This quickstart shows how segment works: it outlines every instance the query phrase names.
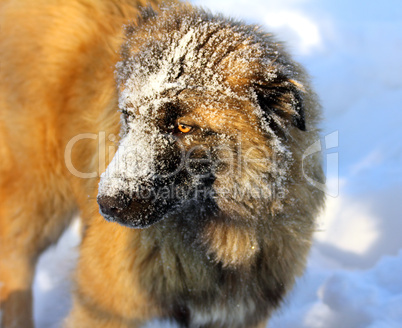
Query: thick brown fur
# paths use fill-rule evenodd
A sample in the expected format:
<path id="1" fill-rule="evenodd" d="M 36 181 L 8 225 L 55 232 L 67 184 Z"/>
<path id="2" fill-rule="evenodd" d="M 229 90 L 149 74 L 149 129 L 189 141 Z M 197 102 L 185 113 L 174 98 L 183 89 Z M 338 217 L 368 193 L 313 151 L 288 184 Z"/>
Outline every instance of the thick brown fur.
<path id="1" fill-rule="evenodd" d="M 269 316 L 292 286 L 296 277 L 302 274 L 314 229 L 314 220 L 323 203 L 323 193 L 307 183 L 302 170 L 303 152 L 318 138 L 319 107 L 302 69 L 294 63 L 275 40 L 252 27 L 243 28 L 241 24 L 192 9 L 186 5 L 174 7 L 155 18 L 151 9 L 139 19 L 138 5 L 144 5 L 146 1 L 90 0 L 53 1 L 1 0 L 0 5 L 0 300 L 2 314 L 1 328 L 32 328 L 31 287 L 36 260 L 44 248 L 56 241 L 77 211 L 85 223 L 76 278 L 73 309 L 65 322 L 67 328 L 118 327 L 137 327 L 153 317 L 173 319 L 187 327 L 264 327 Z M 222 76 L 221 82 L 237 97 L 214 101 L 203 92 L 191 89 L 183 90 L 174 102 L 185 99 L 187 119 L 197 120 L 204 130 L 214 131 L 214 135 L 192 140 L 182 137 L 182 144 L 189 149 L 198 144 L 214 146 L 219 142 L 215 135 L 224 134 L 238 139 L 228 139 L 226 146 L 229 152 L 246 154 L 254 160 L 249 168 L 253 172 L 269 172 L 271 164 L 264 162 L 265 154 L 288 165 L 284 184 L 286 191 L 261 204 L 250 198 L 242 199 L 236 194 L 212 198 L 218 210 L 199 214 L 199 221 L 190 220 L 195 213 L 174 213 L 145 229 L 134 229 L 108 222 L 100 215 L 97 201 L 99 177 L 112 159 L 112 155 L 102 149 L 114 148 L 116 140 L 107 136 L 118 136 L 121 128 L 117 94 L 122 92 L 130 73 L 120 67 L 117 88 L 113 68 L 119 60 L 126 66 L 146 48 L 149 37 L 157 43 L 171 31 L 180 31 L 182 18 L 196 27 L 199 21 L 216 21 L 229 31 L 235 29 L 252 34 L 271 47 L 255 55 L 255 62 L 245 63 L 240 54 L 254 43 L 233 37 L 234 48 L 223 51 L 238 53 L 233 60 L 225 60 L 226 53 L 220 54 L 218 44 L 203 43 L 206 52 L 215 50 L 219 60 L 213 69 Z M 320 159 L 309 157 L 303 165 L 305 174 L 318 181 L 323 180 Z M 65 152 L 72 140 L 82 133 L 98 137 L 82 139 L 74 144 L 70 166 L 66 164 Z M 231 193 L 236 187 L 230 177 L 220 180 L 218 171 L 213 188 L 226 188 Z M 236 182 L 241 185 L 264 183 L 250 178 L 255 175 L 242 173 Z M 287 147 L 286 154 L 272 148 L 271 138 L 279 138 Z M 282 193 L 273 173 L 266 175 L 274 193 Z M 267 116 L 277 120 L 267 120 L 257 115 L 254 109 L 257 101 Z M 97 173 L 90 179 L 71 173 L 71 166 L 79 173 Z M 126 32 L 126 42 L 122 25 L 132 21 Z M 269 127 L 270 134 L 261 126 L 263 120 Z M 264 76 L 272 70 L 269 82 Z M 255 97 L 248 99 L 251 88 Z M 123 46 L 121 59 L 118 51 Z"/>
<path id="2" fill-rule="evenodd" d="M 3 312 L 2 328 L 31 326 L 30 291 L 35 263 L 40 253 L 51 243 L 56 241 L 79 207 L 84 218 L 90 218 L 95 210 L 90 204 L 96 197 L 96 181 L 75 179 L 65 166 L 64 150 L 69 139 L 80 133 L 103 131 L 118 133 L 118 114 L 115 109 L 114 65 L 118 58 L 118 49 L 123 37 L 122 25 L 136 18 L 139 12 L 138 5 L 145 5 L 146 1 L 109 1 L 93 0 L 71 1 L 2 1 L 0 3 L 0 203 L 0 301 Z M 73 162 L 83 173 L 96 164 L 97 142 L 84 141 L 75 148 Z"/>

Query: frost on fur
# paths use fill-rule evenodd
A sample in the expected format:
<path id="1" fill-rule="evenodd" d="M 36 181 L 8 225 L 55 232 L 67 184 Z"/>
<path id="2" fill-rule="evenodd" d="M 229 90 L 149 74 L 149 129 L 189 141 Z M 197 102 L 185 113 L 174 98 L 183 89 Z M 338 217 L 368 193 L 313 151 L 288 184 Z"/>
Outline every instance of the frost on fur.
<path id="1" fill-rule="evenodd" d="M 212 163 L 206 189 L 216 206 L 215 211 L 224 209 L 233 218 L 258 218 L 268 210 L 275 211 L 282 209 L 281 199 L 287 195 L 287 179 L 293 158 L 292 150 L 286 145 L 287 138 L 293 126 L 304 129 L 304 114 L 301 108 L 303 97 L 302 82 L 298 82 L 296 64 L 290 61 L 270 35 L 263 34 L 257 27 L 245 25 L 200 11 L 190 9 L 184 15 L 177 7 L 163 12 L 156 18 L 152 15 L 144 20 L 142 27 L 127 27 L 127 39 L 122 51 L 123 59 L 117 65 L 116 77 L 119 88 L 119 107 L 122 113 L 122 126 L 120 146 L 114 158 L 101 178 L 99 196 L 118 197 L 122 193 L 130 199 L 144 189 L 157 193 L 156 187 L 168 183 L 181 184 L 186 192 L 173 202 L 175 209 L 181 206 L 205 183 L 186 169 L 187 154 L 192 152 L 196 147 L 203 147 Z M 240 161 L 249 161 L 248 171 L 220 180 L 222 163 L 218 147 L 236 148 L 235 152 Z M 195 135 L 181 136 L 174 133 L 175 125 L 181 117 L 189 119 L 200 130 L 200 136 Z M 215 150 L 210 147 L 201 135 L 215 136 Z M 166 167 L 170 167 L 170 177 L 160 178 Z M 263 145 L 252 138 L 252 135 L 264 136 Z M 235 137 L 243 133 L 246 120 L 249 136 Z M 150 206 L 167 199 L 153 197 Z M 258 197 L 258 206 L 246 197 Z M 215 126 L 219 120 L 223 121 L 219 126 Z M 252 149 L 256 143 L 260 149 Z M 260 196 L 255 196 L 256 189 Z"/>

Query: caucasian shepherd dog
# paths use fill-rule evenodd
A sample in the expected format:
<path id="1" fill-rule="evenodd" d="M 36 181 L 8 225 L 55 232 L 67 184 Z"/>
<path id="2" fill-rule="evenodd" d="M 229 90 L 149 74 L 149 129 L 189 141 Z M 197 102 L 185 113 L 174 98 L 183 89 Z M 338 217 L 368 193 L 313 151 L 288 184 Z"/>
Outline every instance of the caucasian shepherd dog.
<path id="1" fill-rule="evenodd" d="M 319 107 L 303 71 L 272 36 L 257 28 L 186 5 L 165 5 L 163 10 L 139 0 L 37 0 L 1 0 L 0 5 L 0 203 L 0 265 L 2 328 L 32 327 L 31 286 L 36 259 L 48 245 L 56 241 L 75 213 L 79 212 L 84 224 L 78 267 L 74 275 L 75 284 L 72 310 L 64 324 L 68 328 L 138 327 L 152 317 L 175 320 L 184 327 L 264 327 L 273 310 L 277 308 L 304 268 L 317 214 L 323 203 L 323 193 L 307 182 L 323 180 L 320 158 L 302 155 L 318 138 L 317 126 Z"/>

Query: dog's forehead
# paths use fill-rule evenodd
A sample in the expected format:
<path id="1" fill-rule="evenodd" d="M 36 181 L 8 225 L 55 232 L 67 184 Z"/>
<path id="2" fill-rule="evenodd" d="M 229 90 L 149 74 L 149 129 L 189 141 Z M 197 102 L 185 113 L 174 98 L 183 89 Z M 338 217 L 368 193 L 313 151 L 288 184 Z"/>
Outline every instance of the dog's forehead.
<path id="1" fill-rule="evenodd" d="M 250 40 L 250 36 L 246 33 L 241 33 L 232 27 L 223 26 L 219 29 L 216 23 L 206 22 L 178 31 L 170 31 L 169 35 L 160 40 L 151 40 L 138 51 L 133 53 L 117 65 L 118 77 L 120 84 L 120 90 L 119 105 L 121 109 L 134 108 L 136 112 L 150 114 L 150 108 L 161 108 L 165 103 L 170 102 L 175 98 L 183 100 L 182 93 L 200 95 L 206 105 L 208 101 L 224 103 L 223 98 L 237 99 L 239 101 L 250 100 L 250 94 L 247 89 L 256 62 L 261 55 L 261 50 Z"/>

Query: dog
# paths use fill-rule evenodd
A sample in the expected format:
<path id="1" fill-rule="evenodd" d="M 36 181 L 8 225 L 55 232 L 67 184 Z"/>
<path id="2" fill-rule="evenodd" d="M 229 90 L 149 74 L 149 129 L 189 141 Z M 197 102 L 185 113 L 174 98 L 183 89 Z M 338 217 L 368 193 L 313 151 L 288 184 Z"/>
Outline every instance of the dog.
<path id="1" fill-rule="evenodd" d="M 306 176 L 316 181 L 324 181 L 320 156 L 304 156 L 305 150 L 319 138 L 320 107 L 305 72 L 286 52 L 282 44 L 260 29 L 186 4 L 148 5 L 140 1 L 108 0 L 74 0 L 61 4 L 56 1 L 20 1 L 0 1 L 0 60 L 2 64 L 0 84 L 0 161 L 0 266 L 2 327 L 32 327 L 31 286 L 36 259 L 48 245 L 56 241 L 75 213 L 79 212 L 84 224 L 79 261 L 74 276 L 73 307 L 64 322 L 65 328 L 120 327 L 139 327 L 152 318 L 173 320 L 183 327 L 263 327 L 303 271 L 315 228 L 315 220 L 324 203 L 324 194 L 308 182 Z"/>

